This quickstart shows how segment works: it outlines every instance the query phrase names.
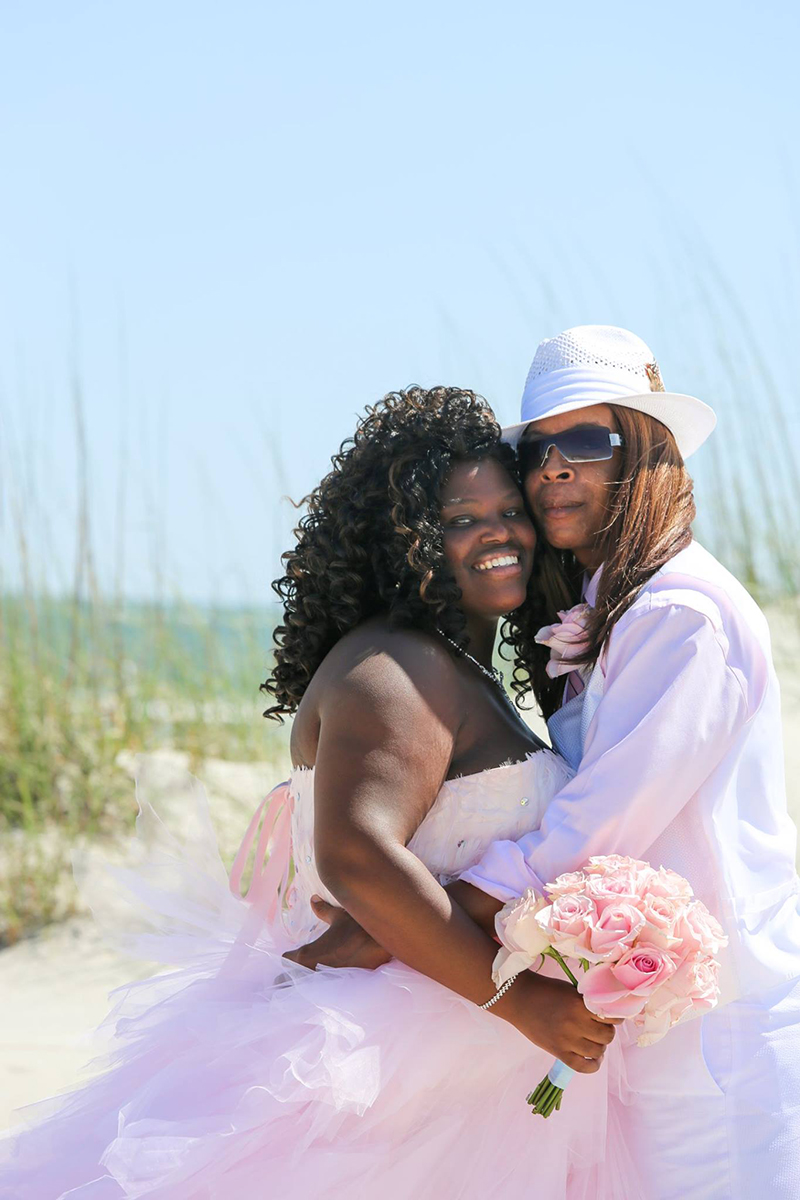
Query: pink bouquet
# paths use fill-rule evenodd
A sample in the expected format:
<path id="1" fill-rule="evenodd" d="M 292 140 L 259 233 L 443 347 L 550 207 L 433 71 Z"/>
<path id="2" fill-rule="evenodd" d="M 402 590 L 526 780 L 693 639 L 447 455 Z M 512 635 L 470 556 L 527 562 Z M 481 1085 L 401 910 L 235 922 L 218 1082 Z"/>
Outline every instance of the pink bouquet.
<path id="1" fill-rule="evenodd" d="M 702 902 L 696 899 L 688 882 L 676 873 L 622 855 L 591 857 L 583 870 L 562 875 L 546 888 L 549 903 L 529 889 L 522 897 L 508 903 L 496 917 L 496 929 L 501 946 L 492 968 L 496 987 L 548 956 L 554 959 L 583 997 L 587 1009 L 603 1018 L 630 1018 L 638 1031 L 637 1045 L 648 1046 L 661 1039 L 673 1025 L 709 1011 L 719 999 L 717 953 L 728 943 L 721 927 Z M 534 1112 L 546 1117 L 560 1106 L 563 1089 L 574 1072 L 558 1060 L 545 1078 L 528 1098 Z M 579 981 L 565 960 L 573 959 L 584 972 Z"/>

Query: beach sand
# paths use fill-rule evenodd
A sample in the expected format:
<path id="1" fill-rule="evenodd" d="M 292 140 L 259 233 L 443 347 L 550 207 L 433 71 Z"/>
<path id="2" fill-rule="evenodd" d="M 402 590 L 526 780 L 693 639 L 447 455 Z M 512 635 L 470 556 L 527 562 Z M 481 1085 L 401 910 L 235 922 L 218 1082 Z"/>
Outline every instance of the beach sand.
<path id="1" fill-rule="evenodd" d="M 106 947 L 88 916 L 79 916 L 0 952 L 0 1130 L 12 1123 L 13 1109 L 52 1094 L 87 1077 L 82 1069 L 94 1053 L 88 1032 L 99 1024 L 108 1009 L 107 993 L 126 982 L 149 973 L 148 967 Z M 209 792 L 214 821 L 224 852 L 233 853 L 254 807 L 289 764 L 241 764 L 208 760 L 198 772 Z M 800 630 L 795 612 L 771 611 L 770 618 L 776 660 L 782 688 L 785 759 L 790 810 L 796 821 L 800 815 Z M 169 795 L 170 781 L 186 769 L 188 757 L 170 750 L 151 757 L 165 795 Z M 132 771 L 133 759 L 125 765 Z M 531 722 L 541 733 L 541 725 Z"/>

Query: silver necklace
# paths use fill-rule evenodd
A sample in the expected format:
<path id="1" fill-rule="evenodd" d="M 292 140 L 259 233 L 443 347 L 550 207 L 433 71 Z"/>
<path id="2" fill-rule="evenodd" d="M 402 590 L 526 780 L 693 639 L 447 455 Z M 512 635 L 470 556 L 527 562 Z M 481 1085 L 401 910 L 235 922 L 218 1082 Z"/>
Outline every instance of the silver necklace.
<path id="1" fill-rule="evenodd" d="M 507 696 L 504 685 L 504 675 L 495 667 L 487 668 L 466 650 L 457 643 L 440 629 L 436 630 L 456 651 L 459 655 L 468 659 L 482 674 L 488 678 L 502 690 L 503 694 Z"/>
<path id="2" fill-rule="evenodd" d="M 503 698 L 513 712 L 515 716 L 524 726 L 528 731 L 528 727 L 517 708 L 505 689 L 503 672 L 496 668 L 487 668 L 472 655 L 437 627 L 437 633 L 453 647 L 457 654 L 466 658 L 487 678 L 498 688 Z"/>

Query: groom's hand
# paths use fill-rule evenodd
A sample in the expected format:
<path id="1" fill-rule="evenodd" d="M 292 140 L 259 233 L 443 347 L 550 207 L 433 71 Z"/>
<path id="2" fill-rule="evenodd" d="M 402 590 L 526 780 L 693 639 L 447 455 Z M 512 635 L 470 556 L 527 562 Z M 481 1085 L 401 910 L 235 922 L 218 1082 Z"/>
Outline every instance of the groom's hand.
<path id="1" fill-rule="evenodd" d="M 293 951 L 284 953 L 285 958 L 312 969 L 319 965 L 343 968 L 350 967 L 373 969 L 389 961 L 391 956 L 343 909 L 328 903 L 318 897 L 312 897 L 311 904 L 315 915 L 330 927 L 315 940 Z M 501 902 L 470 885 L 457 880 L 447 886 L 446 890 L 477 924 L 494 937 L 494 917 L 502 906 Z"/>
<path id="2" fill-rule="evenodd" d="M 317 897 L 313 897 L 311 903 L 315 915 L 330 926 L 320 937 L 296 950 L 285 953 L 283 957 L 311 969 L 319 965 L 341 968 L 353 967 L 374 969 L 389 961 L 392 957 L 343 909 L 332 905 Z"/>

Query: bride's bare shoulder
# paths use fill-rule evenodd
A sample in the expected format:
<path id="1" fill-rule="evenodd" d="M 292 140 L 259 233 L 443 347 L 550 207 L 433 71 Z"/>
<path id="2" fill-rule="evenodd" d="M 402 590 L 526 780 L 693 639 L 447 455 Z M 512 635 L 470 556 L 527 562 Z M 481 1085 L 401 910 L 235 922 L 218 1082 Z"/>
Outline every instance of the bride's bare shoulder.
<path id="1" fill-rule="evenodd" d="M 427 745 L 434 739 L 452 748 L 464 718 L 463 696 L 453 658 L 442 638 L 416 630 L 391 627 L 387 621 L 375 617 L 343 636 L 330 651 L 315 674 L 303 698 L 292 729 L 291 746 L 294 761 L 309 765 L 315 762 L 322 724 L 340 736 L 359 737 L 367 744 L 379 745 L 388 741 L 396 746 L 405 739 Z"/>
<path id="2" fill-rule="evenodd" d="M 349 632 L 337 642 L 319 669 L 319 682 L 327 691 L 338 692 L 364 689 L 379 696 L 389 690 L 392 694 L 405 693 L 409 689 L 423 697 L 430 693 L 439 695 L 459 685 L 453 657 L 442 637 L 415 629 L 393 627 L 384 618 L 373 618 Z"/>

